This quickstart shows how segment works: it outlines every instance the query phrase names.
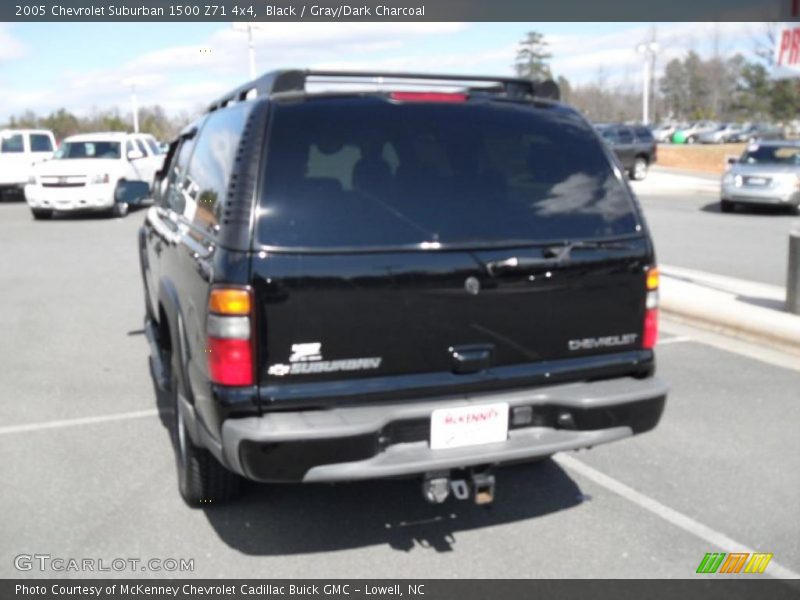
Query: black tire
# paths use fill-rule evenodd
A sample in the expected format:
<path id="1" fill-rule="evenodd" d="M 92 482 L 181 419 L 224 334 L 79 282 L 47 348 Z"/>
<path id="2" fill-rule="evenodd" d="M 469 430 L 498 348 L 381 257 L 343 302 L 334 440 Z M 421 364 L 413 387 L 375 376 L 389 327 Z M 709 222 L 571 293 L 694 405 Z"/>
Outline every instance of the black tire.
<path id="1" fill-rule="evenodd" d="M 637 181 L 645 180 L 647 174 L 648 166 L 648 162 L 645 157 L 636 157 L 636 158 L 632 167 L 630 171 L 630 178 Z"/>
<path id="2" fill-rule="evenodd" d="M 34 220 L 47 220 L 51 218 L 53 214 L 53 211 L 48 209 L 40 209 L 32 208 L 31 210 Z"/>
<path id="3" fill-rule="evenodd" d="M 124 218 L 128 214 L 129 208 L 128 203 L 124 202 L 115 202 L 111 210 L 111 216 L 115 218 Z"/>
<path id="4" fill-rule="evenodd" d="M 175 416 L 172 422 L 172 435 L 175 450 L 179 489 L 182 498 L 190 507 L 205 507 L 230 501 L 238 497 L 241 491 L 241 478 L 221 465 L 208 450 L 195 445 L 192 441 L 179 408 L 179 390 L 184 390 L 181 374 L 178 353 L 173 350 L 171 358 L 171 392 Z M 178 343 L 173 343 L 173 349 L 178 348 Z"/>
<path id="5" fill-rule="evenodd" d="M 720 201 L 720 209 L 722 213 L 730 213 L 734 212 L 735 206 L 734 202 L 724 199 Z"/>

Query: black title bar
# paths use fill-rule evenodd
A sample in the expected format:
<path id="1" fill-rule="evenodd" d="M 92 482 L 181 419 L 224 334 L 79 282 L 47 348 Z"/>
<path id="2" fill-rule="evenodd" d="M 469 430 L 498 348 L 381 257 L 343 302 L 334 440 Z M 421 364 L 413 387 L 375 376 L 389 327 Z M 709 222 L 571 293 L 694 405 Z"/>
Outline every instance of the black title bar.
<path id="1" fill-rule="evenodd" d="M 743 577 L 739 579 L 715 579 L 711 576 L 698 576 L 694 579 L 678 580 L 379 580 L 225 580 L 221 579 L 187 580 L 170 579 L 156 580 L 75 579 L 55 580 L 0 580 L 0 598 L 7 600 L 33 599 L 46 600 L 318 600 L 390 600 L 400 598 L 407 600 L 566 600 L 668 600 L 741 600 L 759 598 L 774 600 L 796 600 L 800 595 L 797 581 L 783 581 L 770 578 Z"/>
<path id="2" fill-rule="evenodd" d="M 475 22 L 502 21 L 789 21 L 799 19 L 797 0 L 671 0 L 667 2 L 632 0 L 365 0 L 358 2 L 331 0 L 42 0 L 3 0 L 0 4 L 0 21 L 58 22 L 115 21 L 157 22 L 207 21 L 212 22 L 323 21 L 471 21 Z"/>

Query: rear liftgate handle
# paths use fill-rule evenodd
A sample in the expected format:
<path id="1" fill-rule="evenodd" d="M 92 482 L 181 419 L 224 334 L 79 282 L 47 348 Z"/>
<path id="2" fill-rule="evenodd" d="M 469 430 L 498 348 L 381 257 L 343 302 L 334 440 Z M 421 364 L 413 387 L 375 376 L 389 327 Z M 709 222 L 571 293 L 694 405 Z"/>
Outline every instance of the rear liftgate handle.
<path id="1" fill-rule="evenodd" d="M 474 373 L 488 369 L 491 365 L 494 348 L 493 344 L 479 344 L 475 345 L 467 345 L 453 346 L 448 349 L 451 357 L 451 369 L 453 373 L 460 374 Z"/>

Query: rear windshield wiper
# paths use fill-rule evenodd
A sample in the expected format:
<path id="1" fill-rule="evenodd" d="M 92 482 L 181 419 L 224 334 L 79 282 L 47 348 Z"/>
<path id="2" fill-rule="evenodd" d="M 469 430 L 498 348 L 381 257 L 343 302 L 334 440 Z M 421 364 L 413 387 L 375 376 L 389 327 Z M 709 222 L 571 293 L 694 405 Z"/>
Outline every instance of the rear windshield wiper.
<path id="1" fill-rule="evenodd" d="M 572 250 L 578 248 L 600 248 L 631 249 L 631 245 L 626 243 L 611 241 L 574 241 L 556 245 L 552 245 L 545 247 L 542 253 L 544 257 L 510 257 L 505 259 L 490 261 L 483 264 L 490 276 L 494 276 L 502 272 L 520 270 L 541 266 L 554 266 L 570 260 Z"/>
<path id="2" fill-rule="evenodd" d="M 558 261 L 563 261 L 571 258 L 571 253 L 574 248 L 601 248 L 624 249 L 630 249 L 632 244 L 608 240 L 598 240 L 596 241 L 576 241 L 566 242 L 561 245 L 554 245 L 546 247 L 543 253 L 546 258 L 552 258 Z"/>

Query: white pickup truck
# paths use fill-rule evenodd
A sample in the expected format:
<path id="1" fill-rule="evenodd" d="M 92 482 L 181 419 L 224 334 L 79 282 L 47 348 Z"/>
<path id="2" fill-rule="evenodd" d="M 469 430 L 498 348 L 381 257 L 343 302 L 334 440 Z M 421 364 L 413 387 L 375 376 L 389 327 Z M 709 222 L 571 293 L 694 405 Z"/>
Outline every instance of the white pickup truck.
<path id="1" fill-rule="evenodd" d="M 22 191 L 32 176 L 34 165 L 52 157 L 56 146 L 54 137 L 52 132 L 47 130 L 31 129 L 5 129 L 0 131 L 0 200 L 6 192 Z"/>
<path id="2" fill-rule="evenodd" d="M 35 219 L 47 219 L 56 211 L 103 211 L 121 218 L 127 213 L 129 204 L 136 204 L 148 197 L 155 172 L 161 168 L 164 158 L 155 139 L 148 134 L 111 133 L 78 134 L 66 138 L 52 160 L 37 165 L 25 191 L 26 200 Z"/>

